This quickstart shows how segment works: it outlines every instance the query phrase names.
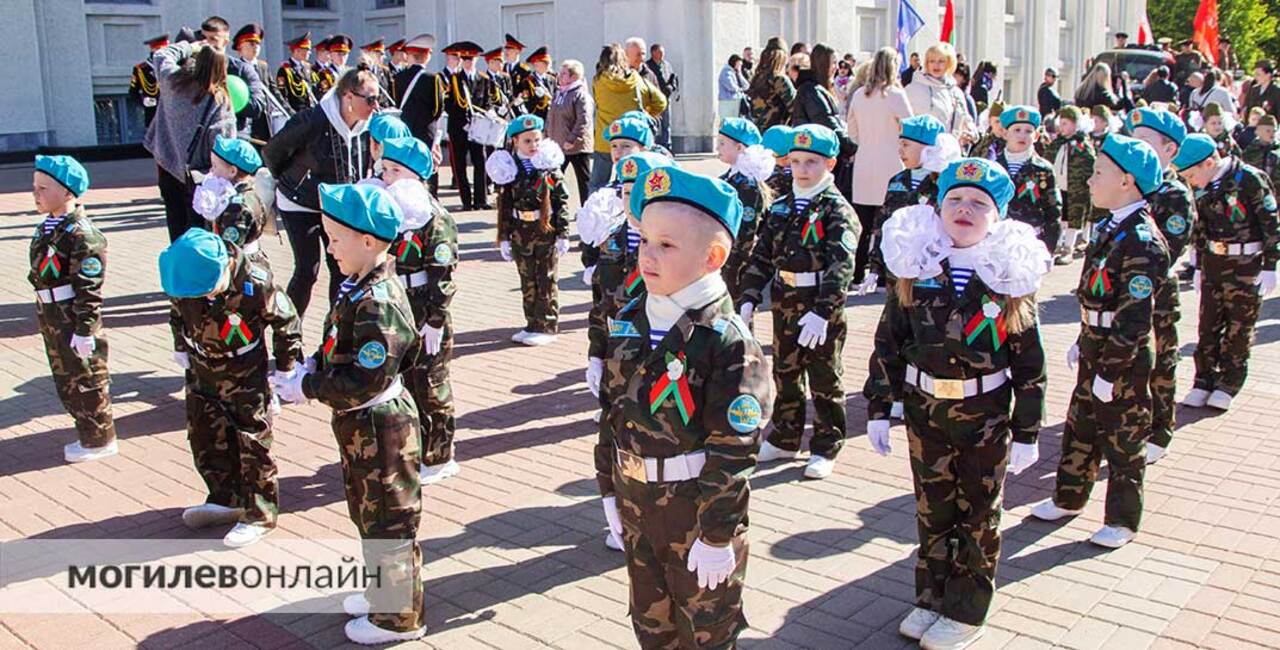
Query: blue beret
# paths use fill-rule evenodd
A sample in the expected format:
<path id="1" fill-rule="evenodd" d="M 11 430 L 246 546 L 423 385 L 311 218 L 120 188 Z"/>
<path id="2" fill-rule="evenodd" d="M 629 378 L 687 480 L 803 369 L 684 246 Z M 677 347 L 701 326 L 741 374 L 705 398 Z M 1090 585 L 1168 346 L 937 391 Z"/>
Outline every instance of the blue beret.
<path id="1" fill-rule="evenodd" d="M 827 127 L 814 124 L 807 124 L 791 129 L 791 152 L 807 152 L 830 158 L 836 157 L 839 149 L 839 144 L 834 131 Z"/>
<path id="2" fill-rule="evenodd" d="M 928 146 L 935 146 L 938 136 L 946 131 L 945 126 L 936 118 L 929 114 L 911 116 L 901 121 L 901 138 L 909 140 Z"/>
<path id="3" fill-rule="evenodd" d="M 385 113 L 377 113 L 370 119 L 368 130 L 373 140 L 381 144 L 387 140 L 395 138 L 412 137 L 411 129 L 397 116 Z"/>
<path id="4" fill-rule="evenodd" d="M 643 147 L 647 148 L 653 145 L 654 135 L 647 119 L 642 119 L 637 116 L 628 116 L 624 115 L 610 124 L 603 135 L 606 141 L 611 141 L 618 138 L 629 139 L 639 143 Z"/>
<path id="5" fill-rule="evenodd" d="M 238 138 L 227 138 L 217 134 L 215 140 L 213 151 L 217 156 L 246 174 L 255 174 L 262 165 L 261 157 L 254 147 L 246 141 Z"/>
<path id="6" fill-rule="evenodd" d="M 1001 216 L 1005 216 L 1008 204 L 1014 195 L 1014 186 L 1005 169 L 996 162 L 981 158 L 965 158 L 953 162 L 940 174 L 938 184 L 940 201 L 950 190 L 960 187 L 974 187 L 987 193 L 995 203 Z"/>
<path id="7" fill-rule="evenodd" d="M 1180 145 L 1179 150 L 1172 163 L 1179 171 L 1183 171 L 1200 163 L 1212 156 L 1216 151 L 1216 144 L 1210 136 L 1200 133 L 1187 135 Z"/>
<path id="8" fill-rule="evenodd" d="M 413 137 L 398 137 L 384 141 L 383 158 L 397 163 L 412 171 L 424 180 L 430 177 L 434 169 L 434 165 L 430 151 L 422 141 Z"/>
<path id="9" fill-rule="evenodd" d="M 511 120 L 507 127 L 506 136 L 509 139 L 513 139 L 522 133 L 532 130 L 541 130 L 545 127 L 543 119 L 535 115 L 522 115 Z"/>
<path id="10" fill-rule="evenodd" d="M 675 161 L 664 155 L 654 152 L 645 151 L 628 155 L 619 160 L 614 167 L 614 177 L 620 183 L 635 182 L 637 178 L 653 168 L 675 166 Z"/>
<path id="11" fill-rule="evenodd" d="M 1159 111 L 1148 108 L 1138 108 L 1130 113 L 1126 121 L 1126 128 L 1132 134 L 1137 127 L 1145 127 L 1151 129 L 1172 140 L 1180 145 L 1187 135 L 1186 127 L 1181 118 L 1170 111 Z"/>
<path id="12" fill-rule="evenodd" d="M 775 125 L 766 130 L 763 135 L 762 142 L 763 146 L 771 151 L 777 157 L 782 157 L 788 155 L 791 149 L 791 144 L 792 130 L 789 126 L 783 125 Z"/>
<path id="13" fill-rule="evenodd" d="M 199 228 L 191 228 L 160 253 L 158 262 L 162 287 L 166 294 L 174 298 L 195 298 L 209 295 L 218 284 L 229 262 L 227 248 L 222 238 L 210 231 Z"/>
<path id="14" fill-rule="evenodd" d="M 90 182 L 87 170 L 74 158 L 66 155 L 36 155 L 35 169 L 51 177 L 78 198 L 88 189 Z"/>
<path id="15" fill-rule="evenodd" d="M 685 171 L 677 167 L 669 166 L 652 169 L 640 176 L 630 196 L 630 207 L 632 214 L 642 216 L 644 208 L 651 203 L 668 201 L 682 203 L 700 210 L 725 227 L 733 238 L 737 237 L 742 217 L 742 205 L 737 193 L 729 184 L 722 180 Z"/>
<path id="16" fill-rule="evenodd" d="M 1145 195 L 1156 191 L 1162 183 L 1162 171 L 1158 156 L 1152 147 L 1141 140 L 1117 134 L 1108 134 L 1100 150 L 1126 173 L 1134 176 L 1140 191 Z"/>
<path id="17" fill-rule="evenodd" d="M 1027 123 L 1037 128 L 1041 125 L 1042 117 L 1038 110 L 1032 107 L 1024 105 L 1019 105 L 1008 108 L 1000 114 L 1000 119 L 1002 127 L 1006 129 L 1017 123 Z"/>
<path id="18" fill-rule="evenodd" d="M 323 184 L 319 186 L 322 213 L 356 231 L 389 243 L 397 237 L 403 215 L 399 206 L 386 190 L 371 184 L 352 185 L 346 184 Z"/>
<path id="19" fill-rule="evenodd" d="M 757 127 L 749 120 L 739 117 L 732 117 L 723 119 L 719 128 L 719 133 L 745 146 L 757 145 L 761 143 L 761 135 Z"/>

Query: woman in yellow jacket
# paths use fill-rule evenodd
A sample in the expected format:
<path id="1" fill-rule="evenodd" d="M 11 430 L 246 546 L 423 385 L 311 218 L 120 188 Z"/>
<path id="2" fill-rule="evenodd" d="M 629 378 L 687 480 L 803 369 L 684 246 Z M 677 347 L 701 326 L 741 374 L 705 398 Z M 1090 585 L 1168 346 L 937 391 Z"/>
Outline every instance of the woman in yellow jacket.
<path id="1" fill-rule="evenodd" d="M 604 47 L 601 53 L 592 82 L 592 92 L 595 102 L 594 128 L 595 142 L 592 157 L 592 170 L 590 180 L 590 191 L 593 192 L 608 183 L 613 164 L 610 156 L 609 143 L 603 137 L 604 130 L 615 120 L 626 112 L 639 109 L 656 118 L 664 112 L 667 106 L 667 99 L 660 90 L 642 78 L 638 71 L 628 68 L 623 48 L 615 42 Z"/>

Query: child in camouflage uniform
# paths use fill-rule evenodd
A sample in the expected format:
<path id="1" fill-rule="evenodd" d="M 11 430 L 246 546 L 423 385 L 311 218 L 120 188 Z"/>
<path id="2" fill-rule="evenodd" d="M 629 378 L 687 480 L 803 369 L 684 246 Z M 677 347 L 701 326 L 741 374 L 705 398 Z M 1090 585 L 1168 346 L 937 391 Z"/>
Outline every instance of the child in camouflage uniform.
<path id="1" fill-rule="evenodd" d="M 775 125 L 766 130 L 762 137 L 762 145 L 774 155 L 775 161 L 773 172 L 766 182 L 774 197 L 779 197 L 790 191 L 792 181 L 789 160 L 791 137 L 791 127 L 784 125 Z"/>
<path id="2" fill-rule="evenodd" d="M 772 193 L 766 182 L 774 170 L 775 163 L 773 155 L 761 146 L 762 139 L 757 127 L 746 118 L 730 118 L 722 120 L 716 140 L 717 159 L 731 167 L 719 178 L 729 183 L 737 192 L 743 207 L 742 224 L 734 241 L 734 247 L 722 271 L 731 297 L 736 301 L 740 298 L 740 274 L 749 261 L 755 242 L 760 217 L 766 215 L 766 207 L 772 203 Z"/>
<path id="3" fill-rule="evenodd" d="M 891 453 L 889 411 L 892 400 L 903 392 L 920 541 L 915 570 L 916 606 L 900 624 L 899 632 L 929 648 L 962 648 L 980 637 L 994 596 L 996 567 L 1000 554 L 999 522 L 1005 473 L 1018 474 L 1038 460 L 1037 439 L 1044 408 L 1046 376 L 1034 295 L 1053 262 L 1029 225 L 1003 218 L 1015 187 L 1001 166 L 985 159 L 969 158 L 953 162 L 938 177 L 941 210 L 927 204 L 898 209 L 884 226 L 882 247 L 887 267 L 896 279 L 877 329 L 864 394 L 868 401 L 868 440 L 881 456 Z"/>
<path id="4" fill-rule="evenodd" d="M 102 310 L 107 241 L 85 214 L 79 199 L 89 187 L 89 175 L 82 165 L 71 156 L 37 156 L 33 177 L 33 193 L 36 209 L 46 217 L 33 233 L 29 249 L 30 270 L 28 278 L 35 290 L 37 319 L 58 397 L 75 423 L 78 440 L 64 446 L 64 460 L 72 463 L 96 460 L 119 453 L 109 391 L 108 343 L 102 331 Z"/>
<path id="5" fill-rule="evenodd" d="M 987 113 L 987 120 L 988 126 L 987 131 L 969 148 L 969 155 L 994 161 L 1006 146 L 1005 131 L 1000 118 L 1005 109 L 1005 104 L 1001 101 L 996 101 L 991 104 Z"/>
<path id="6" fill-rule="evenodd" d="M 370 135 L 370 157 L 373 166 L 372 175 L 379 178 L 383 170 L 381 161 L 383 157 L 385 142 L 392 139 L 413 137 L 411 130 L 399 117 L 382 112 L 377 112 L 370 118 L 368 130 Z"/>
<path id="7" fill-rule="evenodd" d="M 193 209 L 207 221 L 212 231 L 230 244 L 237 246 L 258 267 L 269 269 L 269 262 L 265 252 L 261 250 L 259 240 L 266 225 L 266 211 L 254 188 L 254 175 L 262 165 L 261 157 L 251 144 L 237 138 L 227 138 L 218 135 L 212 151 L 210 172 L 193 193 Z"/>
<path id="8" fill-rule="evenodd" d="M 1280 185 L 1280 145 L 1275 142 L 1277 123 L 1275 116 L 1265 115 L 1259 119 L 1255 129 L 1256 136 L 1243 150 L 1241 158 L 1247 164 L 1263 171 L 1271 183 L 1273 191 Z"/>
<path id="9" fill-rule="evenodd" d="M 1069 264 L 1081 253 L 1085 240 L 1084 233 L 1091 207 L 1088 196 L 1087 181 L 1092 172 L 1096 153 L 1091 140 L 1079 126 L 1082 114 L 1076 106 L 1065 106 L 1057 114 L 1057 135 L 1046 147 L 1045 158 L 1052 162 L 1056 185 L 1062 196 L 1062 208 L 1066 224 L 1064 235 L 1058 245 L 1055 263 L 1059 265 Z"/>
<path id="10" fill-rule="evenodd" d="M 1242 152 L 1232 135 L 1232 127 L 1235 123 L 1234 117 L 1224 114 L 1222 107 L 1215 103 L 1210 103 L 1203 108 L 1200 114 L 1203 124 L 1203 132 L 1214 140 L 1220 158 L 1235 157 L 1240 157 Z"/>
<path id="11" fill-rule="evenodd" d="M 1056 250 L 1061 232 L 1062 203 L 1057 188 L 1053 166 L 1032 149 L 1042 118 L 1037 110 L 1028 106 L 1014 106 L 1001 113 L 1001 122 L 1006 131 L 1007 147 L 995 159 L 1006 170 L 1016 188 L 1008 207 L 1009 218 L 1031 225 L 1051 255 Z"/>

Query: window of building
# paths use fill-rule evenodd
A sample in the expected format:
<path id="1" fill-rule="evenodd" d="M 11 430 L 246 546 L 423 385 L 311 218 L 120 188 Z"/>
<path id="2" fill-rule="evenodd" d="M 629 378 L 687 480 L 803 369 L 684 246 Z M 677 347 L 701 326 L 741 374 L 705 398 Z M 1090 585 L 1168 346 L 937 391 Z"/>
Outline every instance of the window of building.
<path id="1" fill-rule="evenodd" d="M 395 8 L 404 7 L 406 1 L 402 0 L 376 0 L 375 4 L 375 8 L 378 9 Z"/>
<path id="2" fill-rule="evenodd" d="M 141 142 L 145 136 L 146 128 L 143 107 L 126 95 L 97 95 L 94 99 L 94 107 L 97 142 L 100 146 Z"/>
<path id="3" fill-rule="evenodd" d="M 329 0 L 282 0 L 282 7 L 285 9 L 329 9 Z M 401 5 L 404 3 L 401 1 Z"/>
<path id="4" fill-rule="evenodd" d="M 151 0 L 85 0 L 85 4 L 142 4 L 146 5 L 151 4 Z"/>

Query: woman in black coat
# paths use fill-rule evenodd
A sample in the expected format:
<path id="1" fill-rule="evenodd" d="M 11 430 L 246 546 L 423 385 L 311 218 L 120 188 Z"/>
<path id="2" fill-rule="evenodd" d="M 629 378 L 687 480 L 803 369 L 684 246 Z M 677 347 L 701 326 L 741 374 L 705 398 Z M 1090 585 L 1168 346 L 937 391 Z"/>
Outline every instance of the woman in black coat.
<path id="1" fill-rule="evenodd" d="M 789 125 L 794 127 L 806 124 L 816 124 L 832 129 L 840 142 L 840 153 L 834 174 L 837 187 L 847 200 L 851 199 L 851 176 L 853 156 L 857 147 L 848 136 L 845 122 L 840 112 L 840 105 L 832 93 L 832 79 L 837 63 L 833 49 L 821 43 L 814 46 L 810 55 L 810 66 L 808 70 L 800 70 L 796 82 L 796 95 L 791 105 Z"/>

